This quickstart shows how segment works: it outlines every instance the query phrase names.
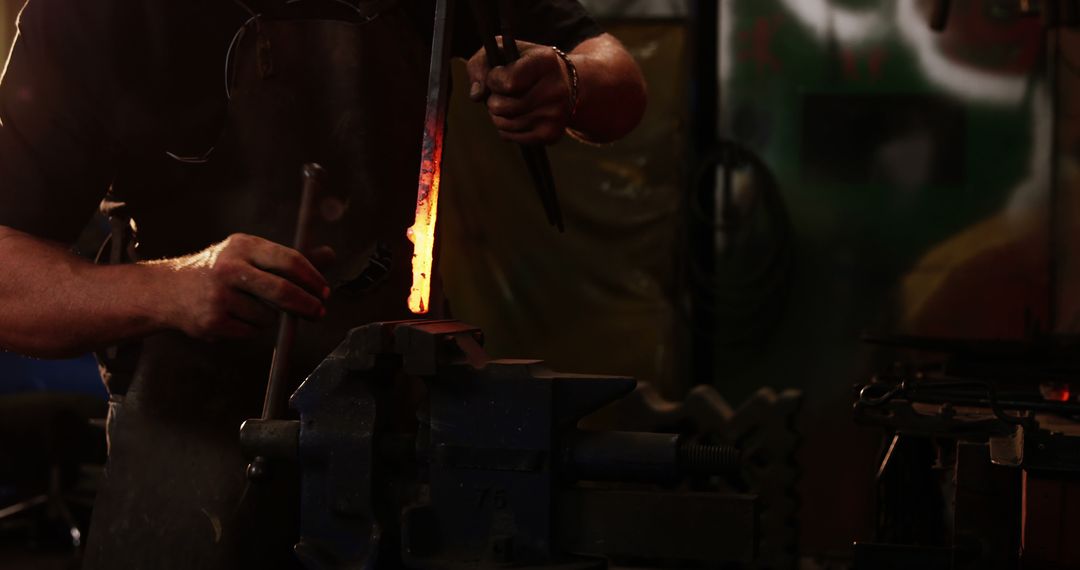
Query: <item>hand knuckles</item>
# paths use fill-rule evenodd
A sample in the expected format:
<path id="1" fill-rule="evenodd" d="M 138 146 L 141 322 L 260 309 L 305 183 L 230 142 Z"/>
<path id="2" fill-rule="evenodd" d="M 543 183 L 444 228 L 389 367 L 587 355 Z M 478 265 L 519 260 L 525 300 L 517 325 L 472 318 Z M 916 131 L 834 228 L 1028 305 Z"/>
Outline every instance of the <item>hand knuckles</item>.
<path id="1" fill-rule="evenodd" d="M 214 275 L 221 279 L 228 279 L 239 273 L 240 264 L 229 257 L 219 257 L 218 259 L 211 268 Z"/>
<path id="2" fill-rule="evenodd" d="M 251 246 L 253 239 L 250 235 L 239 233 L 231 235 L 223 242 L 227 249 L 238 248 L 246 248 Z"/>
<path id="3" fill-rule="evenodd" d="M 277 281 L 270 287 L 270 294 L 279 302 L 284 303 L 291 300 L 292 289 L 286 281 Z"/>
<path id="4" fill-rule="evenodd" d="M 295 251 L 291 251 L 289 257 L 289 267 L 292 272 L 297 275 L 302 275 L 308 272 L 310 265 L 306 258 L 300 253 Z"/>
<path id="5" fill-rule="evenodd" d="M 492 97 L 488 103 L 488 109 L 493 115 L 500 116 L 507 114 L 509 110 L 508 107 L 509 106 L 505 99 L 496 97 Z"/>
<path id="6" fill-rule="evenodd" d="M 491 72 L 488 77 L 488 84 L 489 88 L 496 92 L 503 93 L 513 92 L 515 86 L 515 82 L 509 73 L 506 72 L 504 68 L 500 68 Z"/>

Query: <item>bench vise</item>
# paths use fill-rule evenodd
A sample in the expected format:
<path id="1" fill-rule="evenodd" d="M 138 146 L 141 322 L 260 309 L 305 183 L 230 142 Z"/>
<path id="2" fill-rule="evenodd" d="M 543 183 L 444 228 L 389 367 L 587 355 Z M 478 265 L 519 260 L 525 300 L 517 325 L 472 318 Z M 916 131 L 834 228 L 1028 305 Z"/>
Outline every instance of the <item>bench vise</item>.
<path id="1" fill-rule="evenodd" d="M 294 551 L 308 569 L 533 567 L 556 568 L 605 568 L 608 558 L 710 562 L 749 562 L 754 558 L 757 532 L 755 495 L 675 489 L 685 477 L 705 478 L 738 472 L 741 454 L 733 446 L 705 445 L 673 433 L 583 431 L 577 427 L 581 418 L 629 394 L 637 383 L 631 378 L 556 373 L 533 360 L 494 360 L 485 355 L 481 330 L 455 321 L 407 321 L 358 327 L 307 379 L 289 400 L 300 420 L 249 420 L 241 427 L 240 440 L 246 454 L 299 463 L 301 474 L 301 538 Z"/>

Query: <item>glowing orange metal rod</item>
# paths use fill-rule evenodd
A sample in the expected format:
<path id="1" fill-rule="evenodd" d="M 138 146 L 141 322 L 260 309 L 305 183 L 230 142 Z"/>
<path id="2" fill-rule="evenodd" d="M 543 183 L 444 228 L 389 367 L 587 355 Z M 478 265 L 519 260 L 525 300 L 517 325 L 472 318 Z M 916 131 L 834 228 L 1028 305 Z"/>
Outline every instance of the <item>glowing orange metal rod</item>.
<path id="1" fill-rule="evenodd" d="M 414 245 L 412 261 L 413 280 L 408 302 L 410 310 L 417 314 L 427 314 L 429 308 L 438 207 L 439 191 L 448 99 L 449 67 L 449 57 L 452 43 L 451 30 L 452 0 L 439 0 L 436 6 L 426 111 L 415 221 L 406 234 Z"/>
<path id="2" fill-rule="evenodd" d="M 433 258 L 438 212 L 439 187 L 441 174 L 442 132 L 432 137 L 432 157 L 427 160 L 427 135 L 425 135 L 425 159 L 422 163 L 415 219 L 415 223 L 408 231 L 408 237 L 414 245 L 414 251 L 412 259 L 413 279 L 408 303 L 411 311 L 417 314 L 426 314 L 429 310 Z M 428 125 L 425 131 L 430 131 L 433 125 Z"/>

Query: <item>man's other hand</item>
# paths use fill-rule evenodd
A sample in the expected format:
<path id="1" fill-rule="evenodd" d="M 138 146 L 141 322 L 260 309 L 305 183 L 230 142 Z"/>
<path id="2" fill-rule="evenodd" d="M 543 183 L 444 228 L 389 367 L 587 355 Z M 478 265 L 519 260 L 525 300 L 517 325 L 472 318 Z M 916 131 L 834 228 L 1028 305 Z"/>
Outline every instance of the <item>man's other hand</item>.
<path id="1" fill-rule="evenodd" d="M 567 130 L 580 139 L 594 143 L 609 143 L 628 135 L 642 119 L 647 103 L 647 90 L 640 68 L 622 44 L 610 34 L 602 34 L 579 43 L 564 59 L 552 47 L 517 41 L 521 58 L 513 64 L 491 69 L 483 50 L 478 51 L 468 62 L 471 99 L 486 103 L 487 109 L 502 138 L 512 142 L 531 144 L 550 144 L 559 140 Z M 576 94 L 570 70 L 571 65 L 576 71 Z"/>
<path id="2" fill-rule="evenodd" d="M 501 137 L 507 141 L 528 144 L 550 144 L 559 140 L 570 125 L 572 106 L 569 72 L 560 57 L 551 47 L 520 41 L 517 44 L 521 58 L 509 66 L 490 67 L 485 52 L 481 49 L 470 59 L 467 66 L 470 82 L 470 98 L 477 102 L 486 101 L 487 109 Z M 497 40 L 502 45 L 502 37 Z"/>
<path id="3" fill-rule="evenodd" d="M 193 337 L 206 340 L 249 337 L 275 324 L 281 310 L 308 320 L 319 320 L 327 313 L 324 304 L 330 294 L 330 289 L 325 279 L 308 257 L 292 249 L 258 237 L 238 233 L 198 253 L 151 264 L 171 269 L 171 276 L 162 283 L 170 289 L 162 295 L 167 307 L 165 318 L 167 323 Z M 325 248 L 312 255 L 312 259 L 329 256 L 330 252 Z"/>

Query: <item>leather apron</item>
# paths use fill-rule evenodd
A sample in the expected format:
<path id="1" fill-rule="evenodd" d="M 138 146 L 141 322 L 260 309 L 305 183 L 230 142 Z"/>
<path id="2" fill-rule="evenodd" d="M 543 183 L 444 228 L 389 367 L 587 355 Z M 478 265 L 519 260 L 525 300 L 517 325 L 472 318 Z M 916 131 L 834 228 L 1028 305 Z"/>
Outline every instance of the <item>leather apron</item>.
<path id="1" fill-rule="evenodd" d="M 124 201 L 136 225 L 140 259 L 168 258 L 198 251 L 235 233 L 250 233 L 288 245 L 295 229 L 303 163 L 316 161 L 327 169 L 330 192 L 337 198 L 322 204 L 330 222 L 317 224 L 313 243 L 331 245 L 339 255 L 336 270 L 326 273 L 331 282 L 363 276 L 356 287 L 333 294 L 325 321 L 300 325 L 292 372 L 296 386 L 341 340 L 349 329 L 374 321 L 407 318 L 411 247 L 405 236 L 412 219 L 421 139 L 429 40 L 402 9 L 380 7 L 380 12 L 348 21 L 250 19 L 238 33 L 228 54 L 229 100 L 226 125 L 213 149 L 204 156 L 184 158 L 174 153 L 129 167 L 117 175 L 113 194 Z M 248 483 L 237 437 L 241 422 L 260 413 L 273 348 L 274 330 L 253 340 L 210 343 L 172 332 L 144 338 L 124 400 L 110 409 L 110 456 L 91 525 L 85 567 L 92 570 L 287 568 L 296 566 L 290 547 L 297 541 L 298 501 L 296 474 L 280 466 L 268 480 Z"/>

